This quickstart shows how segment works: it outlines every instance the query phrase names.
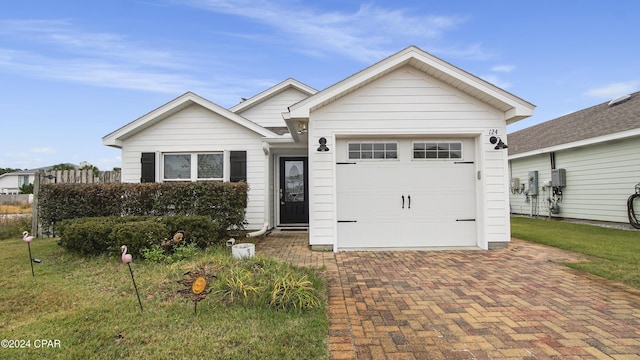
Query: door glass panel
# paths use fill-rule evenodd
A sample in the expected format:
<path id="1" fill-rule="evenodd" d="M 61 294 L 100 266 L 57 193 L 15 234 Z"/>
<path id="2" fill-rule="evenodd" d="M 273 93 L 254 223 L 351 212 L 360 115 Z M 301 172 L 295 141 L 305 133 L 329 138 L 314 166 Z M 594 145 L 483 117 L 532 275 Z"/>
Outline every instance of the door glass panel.
<path id="1" fill-rule="evenodd" d="M 284 200 L 290 202 L 304 202 L 304 170 L 303 161 L 285 161 L 285 179 Z"/>

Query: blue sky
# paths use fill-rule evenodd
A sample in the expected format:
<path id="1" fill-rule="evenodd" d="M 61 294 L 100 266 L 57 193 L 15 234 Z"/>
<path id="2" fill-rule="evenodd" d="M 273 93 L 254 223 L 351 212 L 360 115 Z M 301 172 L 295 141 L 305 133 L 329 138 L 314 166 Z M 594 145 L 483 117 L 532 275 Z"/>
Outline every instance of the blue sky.
<path id="1" fill-rule="evenodd" d="M 622 0 L 614 2 L 602 0 L 469 1 L 410 1 L 192 0 L 23 0 L 3 3 L 0 13 L 0 167 L 33 168 L 65 162 L 78 164 L 85 160 L 105 171 L 120 166 L 120 150 L 103 146 L 100 138 L 189 90 L 227 108 L 290 77 L 320 90 L 412 44 L 537 105 L 535 116 L 508 127 L 510 132 L 567 114 L 640 89 L 640 80 L 637 17 L 640 12 L 640 1 Z"/>

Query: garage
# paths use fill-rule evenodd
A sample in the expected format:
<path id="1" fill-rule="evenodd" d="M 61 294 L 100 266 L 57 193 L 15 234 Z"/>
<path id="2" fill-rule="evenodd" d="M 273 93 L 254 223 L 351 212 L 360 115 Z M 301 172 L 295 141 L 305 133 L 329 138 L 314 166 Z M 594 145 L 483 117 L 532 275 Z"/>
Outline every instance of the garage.
<path id="1" fill-rule="evenodd" d="M 441 138 L 341 139 L 337 141 L 336 157 L 337 205 L 337 248 L 341 250 L 374 248 L 477 247 L 476 192 L 475 138 L 445 138 Z"/>

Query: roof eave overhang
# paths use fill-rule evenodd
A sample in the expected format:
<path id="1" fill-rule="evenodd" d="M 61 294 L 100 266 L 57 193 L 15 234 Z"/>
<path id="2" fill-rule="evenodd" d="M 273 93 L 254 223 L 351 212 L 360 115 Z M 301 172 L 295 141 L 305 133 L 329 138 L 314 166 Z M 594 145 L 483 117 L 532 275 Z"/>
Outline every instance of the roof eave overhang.
<path id="1" fill-rule="evenodd" d="M 255 123 L 205 99 L 191 92 L 187 92 L 181 96 L 118 129 L 102 138 L 103 145 L 119 148 L 123 146 L 124 140 L 132 136 L 175 113 L 191 105 L 196 104 L 201 106 L 264 137 L 278 137 L 279 135 Z"/>
<path id="2" fill-rule="evenodd" d="M 306 99 L 295 104 L 290 107 L 290 118 L 295 119 L 307 119 L 312 111 L 326 104 L 339 97 L 365 85 L 370 82 L 406 65 L 412 66 L 484 102 L 491 104 L 504 112 L 507 123 L 513 123 L 532 115 L 536 106 L 467 72 L 414 46 L 411 46 L 403 50 Z"/>
<path id="3" fill-rule="evenodd" d="M 609 134 L 591 138 L 542 148 L 514 154 L 507 157 L 511 160 L 548 153 L 586 146 L 602 143 L 609 141 L 620 140 L 633 137 L 640 136 L 640 128 L 631 130 Z"/>

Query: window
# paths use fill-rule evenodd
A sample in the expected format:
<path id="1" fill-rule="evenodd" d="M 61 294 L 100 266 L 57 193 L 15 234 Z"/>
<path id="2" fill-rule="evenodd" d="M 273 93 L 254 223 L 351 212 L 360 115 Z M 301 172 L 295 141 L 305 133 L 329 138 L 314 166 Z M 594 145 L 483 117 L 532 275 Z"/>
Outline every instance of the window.
<path id="1" fill-rule="evenodd" d="M 364 142 L 360 143 L 348 143 L 348 159 L 372 159 L 376 160 L 389 159 L 397 159 L 397 150 L 398 144 L 394 142 L 387 143 L 377 142 Z"/>
<path id="2" fill-rule="evenodd" d="M 163 165 L 164 180 L 182 180 L 186 181 L 207 180 L 223 180 L 224 174 L 223 168 L 224 166 L 224 154 L 220 152 L 218 153 L 179 154 L 164 154 L 164 167 Z"/>
<path id="3" fill-rule="evenodd" d="M 428 141 L 423 142 L 413 142 L 413 159 L 462 159 L 462 142 L 450 142 Z"/>

